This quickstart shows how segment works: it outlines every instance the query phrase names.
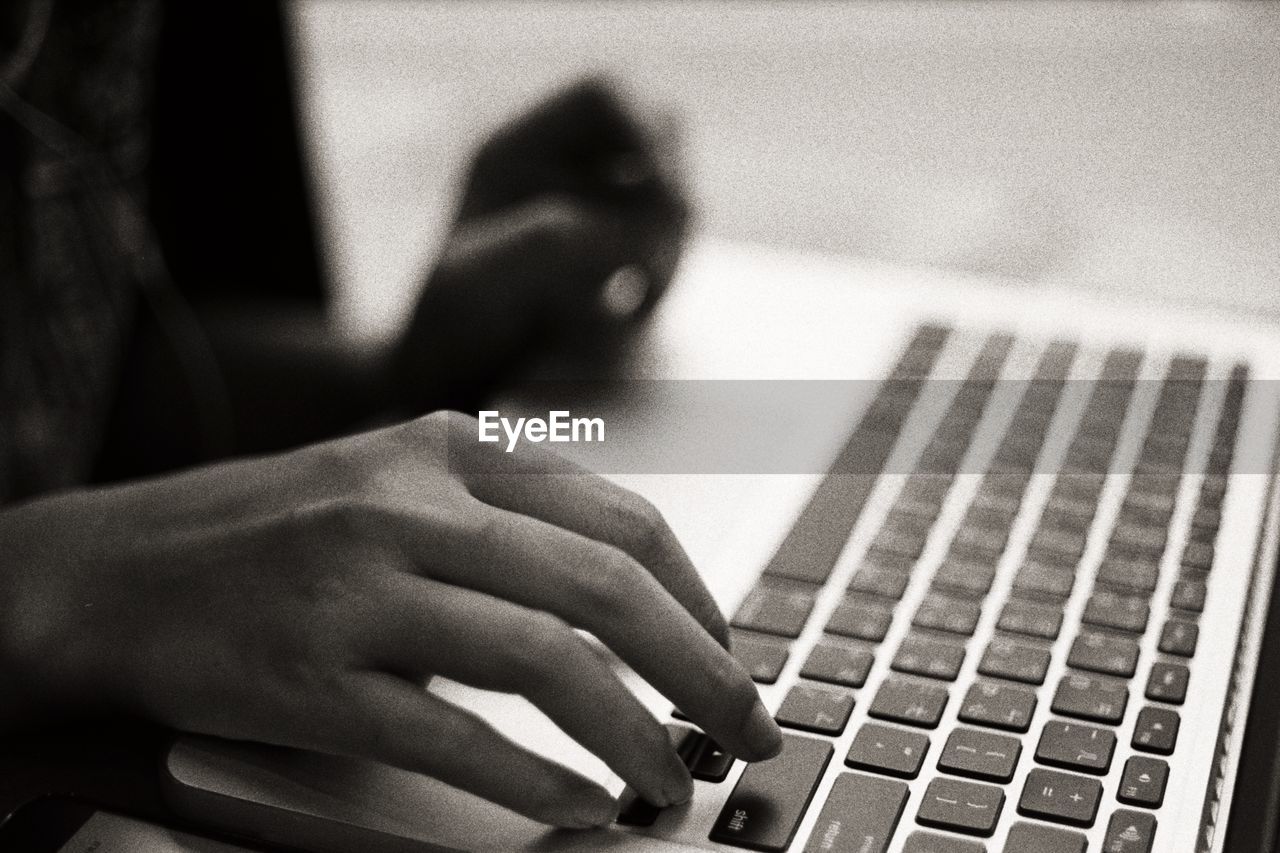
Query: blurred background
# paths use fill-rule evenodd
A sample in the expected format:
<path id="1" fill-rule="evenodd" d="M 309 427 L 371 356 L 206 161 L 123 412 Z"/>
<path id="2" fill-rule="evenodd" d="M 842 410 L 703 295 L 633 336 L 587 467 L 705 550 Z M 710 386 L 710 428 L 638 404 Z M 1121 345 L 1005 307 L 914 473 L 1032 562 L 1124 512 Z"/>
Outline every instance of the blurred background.
<path id="1" fill-rule="evenodd" d="M 447 226 L 468 157 L 489 129 L 545 92 L 584 73 L 603 73 L 622 83 L 647 109 L 672 111 L 678 119 L 699 231 L 716 237 L 845 253 L 1034 282 L 1051 281 L 1091 290 L 1121 291 L 1280 316 L 1280 3 L 827 2 L 410 2 L 406 0 L 293 0 L 290 13 L 300 60 L 303 103 L 328 258 L 345 329 L 362 338 L 377 337 L 401 321 Z"/>

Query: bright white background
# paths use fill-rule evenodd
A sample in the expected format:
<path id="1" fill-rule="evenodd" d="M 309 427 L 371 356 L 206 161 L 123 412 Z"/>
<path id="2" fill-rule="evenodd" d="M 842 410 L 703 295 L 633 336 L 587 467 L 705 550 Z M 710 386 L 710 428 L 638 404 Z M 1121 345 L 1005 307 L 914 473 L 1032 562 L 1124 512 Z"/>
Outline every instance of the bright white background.
<path id="1" fill-rule="evenodd" d="M 575 74 L 603 70 L 628 85 L 642 101 L 673 107 L 682 118 L 689 178 L 703 230 L 717 236 L 852 253 L 883 259 L 1239 307 L 1280 316 L 1280 4 L 941 3 L 587 2 L 412 2 L 408 0 L 293 0 L 305 99 L 331 262 L 344 323 L 354 334 L 376 335 L 400 318 L 447 225 L 453 193 L 469 152 L 502 117 Z"/>

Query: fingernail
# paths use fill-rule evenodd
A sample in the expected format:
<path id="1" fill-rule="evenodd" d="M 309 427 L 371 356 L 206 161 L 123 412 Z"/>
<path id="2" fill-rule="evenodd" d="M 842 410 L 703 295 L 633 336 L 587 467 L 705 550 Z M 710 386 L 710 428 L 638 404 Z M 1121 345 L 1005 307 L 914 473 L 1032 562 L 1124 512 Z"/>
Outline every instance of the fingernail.
<path id="1" fill-rule="evenodd" d="M 758 699 L 742 730 L 742 737 L 756 754 L 755 760 L 763 760 L 774 757 L 782 750 L 782 735 L 780 729 L 770 713 Z"/>
<path id="2" fill-rule="evenodd" d="M 663 788 L 663 793 L 669 805 L 678 805 L 688 802 L 693 796 L 693 785 L 692 778 L 688 770 L 681 765 L 678 775 L 670 776 Z"/>

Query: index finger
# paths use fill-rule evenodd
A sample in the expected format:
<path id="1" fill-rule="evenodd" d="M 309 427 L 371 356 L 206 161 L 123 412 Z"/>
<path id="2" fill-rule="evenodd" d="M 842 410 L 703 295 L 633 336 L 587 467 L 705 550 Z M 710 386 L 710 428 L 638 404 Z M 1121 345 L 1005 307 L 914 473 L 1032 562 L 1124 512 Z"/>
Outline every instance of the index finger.
<path id="1" fill-rule="evenodd" d="M 589 78 L 563 89 L 512 122 L 500 127 L 478 151 L 459 216 L 465 219 L 542 192 L 566 192 L 603 202 L 648 206 L 673 213 L 682 223 L 688 212 L 681 186 L 675 142 L 676 130 L 674 121 L 650 119 L 630 108 L 615 86 L 601 79 Z"/>
<path id="2" fill-rule="evenodd" d="M 525 445 L 508 454 L 493 446 L 476 443 L 472 471 L 462 471 L 464 484 L 475 498 L 494 507 L 529 516 L 620 549 L 646 568 L 661 585 L 727 650 L 730 642 L 728 624 L 679 541 L 659 511 L 648 500 L 558 455 Z"/>

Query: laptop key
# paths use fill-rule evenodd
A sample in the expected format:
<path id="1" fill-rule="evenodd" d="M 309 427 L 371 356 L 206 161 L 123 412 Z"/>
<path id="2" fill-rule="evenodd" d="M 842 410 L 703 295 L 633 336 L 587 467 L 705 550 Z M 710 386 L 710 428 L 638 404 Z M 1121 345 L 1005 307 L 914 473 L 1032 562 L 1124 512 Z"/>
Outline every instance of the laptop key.
<path id="1" fill-rule="evenodd" d="M 1050 661 L 1050 653 L 1048 649 L 1014 641 L 1007 638 L 998 637 L 989 644 L 977 670 L 985 675 L 1036 685 L 1043 683 Z"/>
<path id="2" fill-rule="evenodd" d="M 1070 567 L 1060 568 L 1037 562 L 1030 562 L 1020 567 L 1013 580 L 1013 589 L 1025 596 L 1059 602 L 1065 601 L 1069 597 L 1075 582 L 1075 576 Z"/>
<path id="3" fill-rule="evenodd" d="M 1062 609 L 1019 598 L 1014 597 L 1008 600 L 1001 612 L 997 627 L 1001 631 L 1052 640 L 1057 638 L 1061 629 L 1063 618 Z"/>
<path id="4" fill-rule="evenodd" d="M 819 641 L 811 651 L 800 672 L 801 677 L 854 688 L 863 686 L 874 660 L 873 648 L 864 644 L 828 636 Z"/>
<path id="5" fill-rule="evenodd" d="M 1117 799 L 1123 803 L 1154 808 L 1158 807 L 1162 804 L 1169 772 L 1169 766 L 1165 761 L 1145 756 L 1135 755 L 1127 760 L 1117 792 Z"/>
<path id="6" fill-rule="evenodd" d="M 1114 732 L 1091 726 L 1051 719 L 1045 725 L 1036 749 L 1035 759 L 1042 764 L 1103 775 L 1109 770 L 1117 739 Z"/>
<path id="7" fill-rule="evenodd" d="M 843 731 L 854 706 L 854 696 L 852 692 L 844 689 L 810 683 L 801 682 L 791 688 L 774 718 L 780 725 L 821 734 L 838 735 Z"/>
<path id="8" fill-rule="evenodd" d="M 784 640 L 763 635 L 732 632 L 732 653 L 748 672 L 754 681 L 764 684 L 772 684 L 776 681 L 789 656 L 789 646 Z"/>
<path id="9" fill-rule="evenodd" d="M 992 681 L 983 680 L 975 683 L 969 688 L 958 714 L 961 721 L 1023 733 L 1027 731 L 1037 703 L 1036 695 L 1033 690 L 1015 685 Z"/>
<path id="10" fill-rule="evenodd" d="M 1089 625 L 1137 634 L 1143 633 L 1146 629 L 1149 617 L 1149 604 L 1145 598 L 1120 594 L 1105 590 L 1094 591 L 1087 601 L 1081 622 Z"/>
<path id="11" fill-rule="evenodd" d="M 987 848 L 981 842 L 919 830 L 915 830 L 907 838 L 901 853 L 986 853 Z"/>
<path id="12" fill-rule="evenodd" d="M 1156 827 L 1156 818 L 1148 813 L 1125 810 L 1118 810 L 1111 817 L 1104 838 L 1102 849 L 1108 853 L 1152 853 Z"/>
<path id="13" fill-rule="evenodd" d="M 1097 583 L 1118 589 L 1149 594 L 1155 590 L 1158 578 L 1158 566 L 1154 561 L 1126 559 L 1108 556 L 1099 567 L 1097 575 Z"/>
<path id="14" fill-rule="evenodd" d="M 1019 821 L 1012 826 L 1003 849 L 1004 853 L 1087 853 L 1087 837 L 1077 832 L 1036 824 Z"/>
<path id="15" fill-rule="evenodd" d="M 1139 652 L 1139 647 L 1137 642 L 1128 638 L 1098 631 L 1083 630 L 1076 638 L 1071 648 L 1067 663 L 1074 668 L 1116 676 L 1130 677 L 1135 673 Z"/>
<path id="16" fill-rule="evenodd" d="M 1170 600 L 1170 608 L 1191 613 L 1198 614 L 1203 611 L 1206 597 L 1206 585 L 1204 581 L 1187 579 L 1183 578 L 1176 581 L 1174 585 Z"/>
<path id="17" fill-rule="evenodd" d="M 987 595 L 995 578 L 995 568 L 993 564 L 966 559 L 962 560 L 949 557 L 937 570 L 932 580 L 932 585 L 934 589 L 947 591 L 959 595 L 979 599 Z"/>
<path id="18" fill-rule="evenodd" d="M 1180 718 L 1177 712 L 1171 709 L 1154 706 L 1146 706 L 1140 710 L 1135 725 L 1131 745 L 1136 749 L 1166 755 L 1171 754 L 1175 747 L 1180 726 Z"/>
<path id="19" fill-rule="evenodd" d="M 916 627 L 933 629 L 963 636 L 971 636 L 975 630 L 981 614 L 981 606 L 978 602 L 946 595 L 932 590 L 926 596 L 914 614 L 913 623 Z"/>
<path id="20" fill-rule="evenodd" d="M 878 537 L 869 547 L 861 562 L 862 566 L 895 571 L 899 573 L 909 574 L 914 566 L 919 554 L 905 553 L 901 550 L 885 546 Z"/>
<path id="21" fill-rule="evenodd" d="M 813 830 L 806 851 L 810 853 L 886 853 L 908 800 L 908 788 L 904 783 L 857 773 L 842 773 L 837 777 Z"/>
<path id="22" fill-rule="evenodd" d="M 926 544 L 926 537 L 903 530 L 884 526 L 877 534 L 870 547 L 880 554 L 891 554 L 913 562 L 921 555 Z"/>
<path id="23" fill-rule="evenodd" d="M 1046 504 L 1043 517 L 1047 521 L 1064 521 L 1071 520 L 1083 526 L 1090 524 L 1096 511 L 1096 501 L 1053 492 Z"/>
<path id="24" fill-rule="evenodd" d="M 910 574 L 897 569 L 869 564 L 864 564 L 857 571 L 848 587 L 848 592 L 859 593 L 868 593 L 895 600 L 900 599 L 910 580 Z"/>
<path id="25" fill-rule="evenodd" d="M 879 643 L 887 633 L 893 618 L 893 606 L 891 602 L 866 596 L 846 596 L 833 612 L 825 628 L 830 633 Z"/>
<path id="26" fill-rule="evenodd" d="M 1167 527 L 1163 525 L 1156 525 L 1125 523 L 1118 522 L 1112 533 L 1111 541 L 1126 548 L 1131 549 L 1158 559 L 1163 552 L 1166 545 L 1167 535 Z"/>
<path id="27" fill-rule="evenodd" d="M 1206 543 L 1193 541 L 1186 544 L 1181 560 L 1181 565 L 1207 572 L 1211 568 L 1214 557 L 1214 546 L 1212 542 Z"/>
<path id="28" fill-rule="evenodd" d="M 1181 704 L 1185 701 L 1189 679 L 1189 670 L 1187 666 L 1178 663 L 1156 662 L 1152 667 L 1145 690 L 1145 698 L 1175 704 Z"/>
<path id="29" fill-rule="evenodd" d="M 1056 529 L 1048 527 L 1041 527 L 1034 535 L 1028 547 L 1029 552 L 1038 553 L 1047 552 L 1063 556 L 1074 562 L 1079 560 L 1085 548 L 1087 529 Z"/>
<path id="30" fill-rule="evenodd" d="M 731 624 L 735 627 L 794 639 L 799 636 L 814 606 L 816 587 L 805 584 L 795 584 L 766 579 L 750 591 L 734 616 Z"/>
<path id="31" fill-rule="evenodd" d="M 1005 548 L 1009 532 L 1007 528 L 987 528 L 978 526 L 962 525 L 956 532 L 951 547 L 959 552 L 999 555 Z"/>
<path id="32" fill-rule="evenodd" d="M 918 775 L 930 745 L 928 735 L 875 723 L 865 723 L 858 732 L 845 758 L 846 765 L 858 769 L 868 770 L 907 779 L 914 779 Z"/>
<path id="33" fill-rule="evenodd" d="M 1028 774 L 1018 806 L 1018 813 L 1025 815 L 1087 828 L 1093 825 L 1097 812 L 1102 790 L 1099 780 L 1071 774 L 1034 767 Z"/>
<path id="34" fill-rule="evenodd" d="M 1004 792 L 1000 787 L 940 777 L 931 781 L 923 796 L 916 818 L 921 825 L 988 837 L 993 833 L 1005 800 Z"/>
<path id="35" fill-rule="evenodd" d="M 1164 624 L 1159 641 L 1159 651 L 1166 654 L 1189 658 L 1194 655 L 1198 642 L 1198 625 L 1192 622 L 1178 619 L 1170 619 Z"/>
<path id="36" fill-rule="evenodd" d="M 937 727 L 949 697 L 948 690 L 942 685 L 921 680 L 891 676 L 883 682 L 868 710 L 870 716 L 878 719 L 894 721 L 925 728 Z"/>
<path id="37" fill-rule="evenodd" d="M 938 759 L 938 768 L 948 772 L 995 782 L 1007 782 L 1011 780 L 1021 752 L 1021 745 L 1018 739 L 970 728 L 959 727 L 952 731 Z"/>
<path id="38" fill-rule="evenodd" d="M 1061 679 L 1050 707 L 1055 713 L 1104 723 L 1117 724 L 1123 717 L 1128 699 L 1128 691 L 1125 683 L 1083 673 L 1069 673 Z"/>
<path id="39" fill-rule="evenodd" d="M 702 742 L 699 749 L 690 765 L 690 771 L 693 778 L 716 783 L 724 781 L 733 765 L 734 757 L 721 748 L 717 743 L 705 735 L 700 735 Z"/>
<path id="40" fill-rule="evenodd" d="M 961 644 L 925 636 L 918 633 L 911 633 L 903 641 L 893 659 L 891 667 L 895 671 L 916 674 L 951 681 L 957 677 L 965 656 L 965 647 Z"/>
<path id="41" fill-rule="evenodd" d="M 710 831 L 710 839 L 717 842 L 759 850 L 782 851 L 790 844 L 833 752 L 832 744 L 813 738 L 784 733 L 782 753 L 772 759 L 747 765 Z"/>

